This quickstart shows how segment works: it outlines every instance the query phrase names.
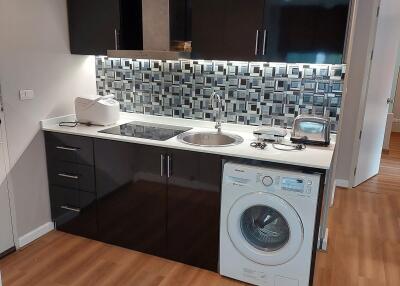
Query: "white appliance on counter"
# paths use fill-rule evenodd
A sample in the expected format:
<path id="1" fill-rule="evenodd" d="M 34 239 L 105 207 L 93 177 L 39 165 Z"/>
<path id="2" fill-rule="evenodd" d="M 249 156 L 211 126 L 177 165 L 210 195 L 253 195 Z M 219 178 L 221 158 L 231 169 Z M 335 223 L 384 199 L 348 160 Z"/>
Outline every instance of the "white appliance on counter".
<path id="1" fill-rule="evenodd" d="M 113 99 L 115 95 L 108 95 L 104 96 L 99 96 L 96 98 L 79 97 L 75 98 L 75 112 L 78 123 L 85 123 L 95 125 L 100 125 L 105 126 L 109 125 L 114 124 L 119 120 L 120 114 L 120 109 L 119 102 Z"/>
<path id="2" fill-rule="evenodd" d="M 321 178 L 320 174 L 310 174 L 267 167 L 251 166 L 228 162 L 224 166 L 221 206 L 220 243 L 220 274 L 232 278 L 257 285 L 270 286 L 308 286 L 313 274 L 316 246 L 314 234 L 320 182 Z"/>

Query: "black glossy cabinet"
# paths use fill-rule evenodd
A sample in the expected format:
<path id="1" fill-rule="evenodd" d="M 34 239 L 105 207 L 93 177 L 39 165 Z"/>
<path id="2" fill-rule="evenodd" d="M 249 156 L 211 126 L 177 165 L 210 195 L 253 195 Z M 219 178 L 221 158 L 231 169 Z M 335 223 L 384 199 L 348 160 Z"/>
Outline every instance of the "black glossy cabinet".
<path id="1" fill-rule="evenodd" d="M 221 0 L 217 1 L 209 0 L 192 0 L 192 57 L 198 59 L 238 60 L 257 60 L 262 43 L 259 35 L 263 20 L 264 4 L 264 0 L 254 0 L 250 1 L 240 0 Z"/>
<path id="2" fill-rule="evenodd" d="M 285 1 L 281 0 L 221 0 L 217 1 L 207 0 L 192 0 L 192 57 L 198 59 L 241 60 L 253 60 L 273 62 L 337 63 L 341 63 L 345 42 L 349 4 L 350 0 L 314 0 L 310 1 L 298 0 Z"/>
<path id="3" fill-rule="evenodd" d="M 158 148 L 107 140 L 95 139 L 96 180 L 98 201 L 98 209 L 99 239 L 105 242 L 147 253 L 166 257 L 166 252 L 167 199 L 166 176 L 161 176 L 161 157 L 165 150 Z"/>
<path id="4" fill-rule="evenodd" d="M 98 215 L 99 239 L 105 242 L 147 253 L 164 257 L 199 267 L 217 271 L 219 236 L 219 222 L 221 171 L 221 161 L 219 156 L 160 148 L 150 146 L 96 139 L 94 143 L 96 170 L 96 181 L 98 201 Z"/>
<path id="5" fill-rule="evenodd" d="M 261 29 L 262 43 L 262 47 L 259 53 L 259 59 L 269 61 L 283 62 L 336 63 L 341 63 L 345 46 L 348 13 L 350 0 L 315 0 L 311 1 L 297 0 L 286 1 L 278 0 L 265 0 L 263 21 Z"/>
<path id="6" fill-rule="evenodd" d="M 168 207 L 167 240 L 168 258 L 202 268 L 217 271 L 219 244 L 219 221 L 220 199 L 221 171 L 221 161 L 219 156 L 201 153 L 191 152 L 176 150 L 169 150 L 167 157 L 169 161 L 168 196 L 167 203 Z"/>
<path id="7" fill-rule="evenodd" d="M 222 157 L 215 155 L 157 147 L 151 146 L 49 132 L 45 132 L 46 147 L 52 218 L 58 230 L 83 236 L 138 251 L 167 258 L 217 272 L 219 245 L 219 222 Z"/>
<path id="8" fill-rule="evenodd" d="M 96 199 L 96 195 L 92 193 L 84 192 L 74 189 L 61 187 L 56 185 L 51 185 L 50 188 L 51 210 L 53 220 L 57 229 L 69 233 L 82 236 L 93 239 L 97 239 L 97 218 Z"/>
<path id="9" fill-rule="evenodd" d="M 141 0 L 67 0 L 70 42 L 70 50 L 72 54 L 101 55 L 107 55 L 107 50 L 124 49 L 130 49 L 135 50 L 142 49 L 143 42 L 142 39 L 142 4 Z"/>
<path id="10" fill-rule="evenodd" d="M 54 133 L 49 132 L 45 132 L 45 136 L 50 197 L 52 218 L 58 230 L 95 239 L 97 236 L 97 209 L 95 187 L 95 182 L 93 150 L 93 141 L 91 138 Z"/>

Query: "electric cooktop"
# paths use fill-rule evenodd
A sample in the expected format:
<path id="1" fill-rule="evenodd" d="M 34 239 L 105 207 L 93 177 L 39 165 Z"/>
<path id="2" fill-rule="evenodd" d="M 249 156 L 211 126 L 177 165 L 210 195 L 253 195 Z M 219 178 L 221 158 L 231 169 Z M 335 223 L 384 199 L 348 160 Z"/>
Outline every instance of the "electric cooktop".
<path id="1" fill-rule="evenodd" d="M 142 122 L 137 122 L 136 121 L 125 124 L 99 131 L 101 133 L 125 136 L 130 137 L 134 137 L 154 140 L 163 141 L 167 140 L 180 134 L 187 131 L 191 130 L 193 128 L 182 127 L 169 125 L 157 124 Z"/>

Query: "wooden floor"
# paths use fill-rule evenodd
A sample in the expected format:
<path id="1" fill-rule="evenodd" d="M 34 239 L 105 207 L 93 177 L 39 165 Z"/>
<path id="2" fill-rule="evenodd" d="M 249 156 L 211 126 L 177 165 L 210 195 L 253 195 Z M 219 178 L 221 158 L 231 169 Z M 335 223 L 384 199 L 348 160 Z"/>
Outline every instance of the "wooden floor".
<path id="1" fill-rule="evenodd" d="M 400 285 L 400 134 L 392 137 L 390 153 L 383 156 L 380 174 L 353 190 L 337 189 L 335 204 L 330 213 L 329 222 L 329 248 L 327 253 L 318 252 L 314 281 L 314 285 L 321 286 L 396 286 Z M 186 285 L 200 286 L 209 285 L 244 285 L 236 281 L 220 277 L 218 274 L 170 261 L 55 231 L 0 261 L 0 268 L 2 272 L 4 286 L 49 285 L 61 286 L 76 285 Z"/>

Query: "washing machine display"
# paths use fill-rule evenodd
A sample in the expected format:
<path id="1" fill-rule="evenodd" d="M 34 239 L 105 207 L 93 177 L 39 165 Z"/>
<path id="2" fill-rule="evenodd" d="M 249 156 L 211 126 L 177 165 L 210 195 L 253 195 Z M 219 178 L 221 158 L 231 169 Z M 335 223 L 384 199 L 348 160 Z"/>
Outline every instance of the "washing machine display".
<path id="1" fill-rule="evenodd" d="M 303 193 L 305 188 L 305 184 L 303 179 L 288 177 L 283 177 L 282 180 L 281 184 L 283 190 L 296 192 Z"/>

